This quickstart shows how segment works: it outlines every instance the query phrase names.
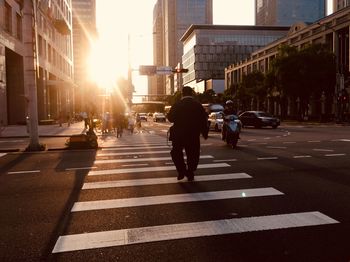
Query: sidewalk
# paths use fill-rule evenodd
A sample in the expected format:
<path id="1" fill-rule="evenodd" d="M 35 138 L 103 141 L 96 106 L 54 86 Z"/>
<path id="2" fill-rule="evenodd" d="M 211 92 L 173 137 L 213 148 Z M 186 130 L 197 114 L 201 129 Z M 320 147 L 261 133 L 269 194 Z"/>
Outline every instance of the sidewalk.
<path id="1" fill-rule="evenodd" d="M 61 128 L 58 124 L 50 125 L 39 125 L 38 128 L 39 138 L 39 142 L 46 145 L 46 150 L 63 150 L 68 148 L 65 143 L 70 136 L 85 133 L 84 125 L 83 121 L 74 123 L 69 126 L 65 122 Z M 27 132 L 27 127 L 24 125 L 12 125 L 3 127 L 0 131 L 0 152 L 9 152 L 24 151 L 28 145 L 29 141 L 29 135 Z"/>
<path id="2" fill-rule="evenodd" d="M 38 128 L 39 137 L 50 137 L 65 136 L 67 137 L 76 134 L 80 134 L 84 132 L 84 123 L 82 120 L 81 122 L 77 122 L 72 124 L 68 127 L 67 123 L 64 123 L 61 128 L 58 124 L 50 125 L 39 125 Z M 27 127 L 24 125 L 13 125 L 9 126 L 5 126 L 0 132 L 0 138 L 20 138 L 29 137 L 28 133 L 27 132 Z"/>

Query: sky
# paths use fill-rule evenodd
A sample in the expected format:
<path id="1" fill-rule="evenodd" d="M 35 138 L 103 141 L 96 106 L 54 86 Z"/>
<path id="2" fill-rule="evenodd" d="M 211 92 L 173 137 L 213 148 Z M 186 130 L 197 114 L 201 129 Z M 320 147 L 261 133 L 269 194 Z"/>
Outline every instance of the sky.
<path id="1" fill-rule="evenodd" d="M 156 0 L 96 0 L 97 8 L 97 26 L 99 34 L 99 41 L 96 45 L 92 60 L 93 61 L 92 70 L 95 74 L 95 80 L 107 79 L 112 75 L 127 76 L 128 61 L 130 61 L 131 67 L 136 69 L 141 65 L 149 65 L 153 64 L 153 50 L 152 38 L 153 10 Z M 254 25 L 255 21 L 254 14 L 254 4 L 255 0 L 213 0 L 213 24 L 242 25 Z M 136 91 L 137 95 L 147 94 L 147 76 L 138 76 L 138 72 L 134 72 L 132 78 Z M 330 3 L 332 0 L 326 0 Z M 101 66 L 102 62 L 104 66 Z"/>

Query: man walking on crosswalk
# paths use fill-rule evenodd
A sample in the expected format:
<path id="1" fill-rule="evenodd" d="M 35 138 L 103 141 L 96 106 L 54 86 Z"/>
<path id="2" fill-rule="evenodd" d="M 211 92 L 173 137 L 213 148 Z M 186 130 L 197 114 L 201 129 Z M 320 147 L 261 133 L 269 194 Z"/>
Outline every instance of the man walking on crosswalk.
<path id="1" fill-rule="evenodd" d="M 172 145 L 171 156 L 178 173 L 177 179 L 181 181 L 186 175 L 189 181 L 193 181 L 194 177 L 194 171 L 196 171 L 199 162 L 200 150 L 200 135 L 202 134 L 206 140 L 208 137 L 208 121 L 206 112 L 201 104 L 193 98 L 193 92 L 192 88 L 188 86 L 184 86 L 182 90 L 182 99 L 173 105 L 167 115 L 168 120 L 173 123 L 173 126 L 171 134 Z M 185 163 L 183 153 L 183 149 L 185 149 L 187 160 L 187 167 Z"/>

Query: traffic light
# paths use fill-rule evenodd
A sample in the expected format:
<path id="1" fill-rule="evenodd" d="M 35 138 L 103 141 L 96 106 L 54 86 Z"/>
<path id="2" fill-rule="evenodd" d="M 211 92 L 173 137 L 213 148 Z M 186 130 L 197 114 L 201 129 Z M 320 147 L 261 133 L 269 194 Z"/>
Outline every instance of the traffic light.
<path id="1" fill-rule="evenodd" d="M 340 93 L 340 95 L 338 97 L 338 101 L 345 104 L 348 103 L 349 99 L 349 96 L 345 89 L 343 89 Z"/>
<path id="2" fill-rule="evenodd" d="M 182 68 L 176 68 L 172 71 L 175 73 L 187 73 L 188 71 L 188 69 Z"/>

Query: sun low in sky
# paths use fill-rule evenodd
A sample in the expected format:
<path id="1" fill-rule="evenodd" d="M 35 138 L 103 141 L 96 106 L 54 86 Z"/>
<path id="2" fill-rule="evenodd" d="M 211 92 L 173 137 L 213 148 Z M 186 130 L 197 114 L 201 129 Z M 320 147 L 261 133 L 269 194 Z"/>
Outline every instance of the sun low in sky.
<path id="1" fill-rule="evenodd" d="M 153 7 L 157 0 L 144 0 L 140 1 L 134 0 L 125 1 L 115 0 L 96 0 L 97 10 L 97 18 L 98 40 L 92 44 L 92 51 L 88 59 L 90 75 L 92 80 L 104 87 L 113 85 L 119 77 L 127 78 L 129 63 L 131 68 L 136 69 L 143 64 L 153 64 L 152 26 L 153 14 Z M 133 80 L 135 87 L 138 83 L 138 74 L 135 70 L 133 74 Z"/>

